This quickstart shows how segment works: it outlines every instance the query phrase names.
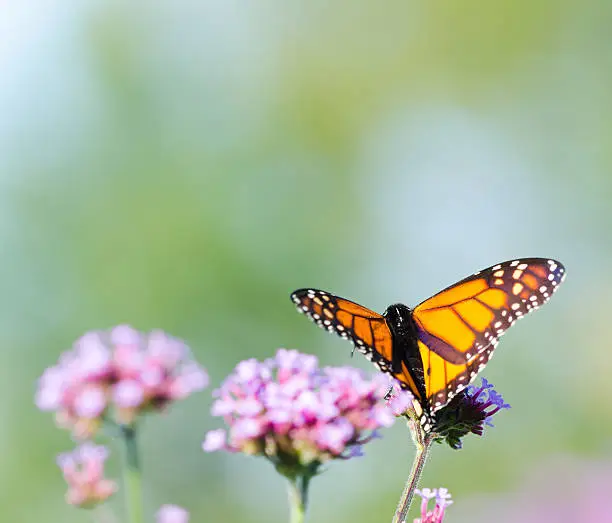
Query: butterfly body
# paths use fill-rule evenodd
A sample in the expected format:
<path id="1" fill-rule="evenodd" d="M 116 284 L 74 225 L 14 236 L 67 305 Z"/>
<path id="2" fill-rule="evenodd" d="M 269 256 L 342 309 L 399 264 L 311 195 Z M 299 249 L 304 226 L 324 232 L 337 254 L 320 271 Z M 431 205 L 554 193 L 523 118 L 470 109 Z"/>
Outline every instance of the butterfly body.
<path id="1" fill-rule="evenodd" d="M 356 303 L 324 291 L 309 288 L 296 290 L 291 296 L 299 311 L 304 313 L 319 326 L 352 341 L 355 347 L 383 371 L 395 377 L 404 388 L 412 392 L 423 413 L 422 422 L 427 427 L 432 415 L 466 387 L 486 365 L 493 354 L 499 338 L 515 321 L 547 301 L 565 277 L 565 268 L 556 260 L 541 258 L 526 258 L 503 262 L 478 272 L 441 291 L 412 309 L 402 304 L 390 305 L 382 315 Z"/>
<path id="2" fill-rule="evenodd" d="M 392 337 L 393 348 L 391 374 L 398 374 L 402 372 L 402 362 L 407 362 L 406 366 L 415 384 L 415 387 L 419 394 L 418 397 L 422 399 L 426 397 L 423 364 L 418 345 L 418 327 L 412 316 L 412 310 L 404 304 L 395 304 L 388 307 L 383 315 Z"/>

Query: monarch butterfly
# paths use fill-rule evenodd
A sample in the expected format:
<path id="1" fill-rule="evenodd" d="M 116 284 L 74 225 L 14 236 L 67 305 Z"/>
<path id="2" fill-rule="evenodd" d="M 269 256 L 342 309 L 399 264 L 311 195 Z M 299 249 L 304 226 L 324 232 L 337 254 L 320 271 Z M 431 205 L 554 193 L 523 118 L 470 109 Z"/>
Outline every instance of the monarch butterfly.
<path id="1" fill-rule="evenodd" d="M 426 430 L 431 428 L 432 415 L 466 387 L 486 365 L 491 357 L 501 335 L 518 319 L 545 303 L 565 278 L 565 269 L 559 261 L 541 258 L 525 258 L 503 262 L 482 270 L 448 287 L 411 309 L 403 304 L 390 305 L 382 316 L 356 303 L 323 291 L 309 288 L 297 290 L 290 295 L 299 312 L 304 313 L 319 326 L 352 341 L 356 349 L 360 351 L 382 371 L 391 375 L 399 381 L 402 387 L 411 391 L 420 407 L 421 422 Z"/>

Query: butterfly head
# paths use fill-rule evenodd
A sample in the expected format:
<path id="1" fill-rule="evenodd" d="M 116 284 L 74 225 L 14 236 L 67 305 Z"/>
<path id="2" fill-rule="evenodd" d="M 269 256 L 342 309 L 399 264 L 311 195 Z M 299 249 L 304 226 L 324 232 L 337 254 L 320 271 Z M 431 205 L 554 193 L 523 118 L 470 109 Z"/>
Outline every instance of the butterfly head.
<path id="1" fill-rule="evenodd" d="M 413 333 L 414 331 L 412 316 L 412 310 L 404 304 L 399 303 L 389 306 L 386 310 L 383 315 L 392 332 L 393 332 L 401 336 L 405 336 Z"/>

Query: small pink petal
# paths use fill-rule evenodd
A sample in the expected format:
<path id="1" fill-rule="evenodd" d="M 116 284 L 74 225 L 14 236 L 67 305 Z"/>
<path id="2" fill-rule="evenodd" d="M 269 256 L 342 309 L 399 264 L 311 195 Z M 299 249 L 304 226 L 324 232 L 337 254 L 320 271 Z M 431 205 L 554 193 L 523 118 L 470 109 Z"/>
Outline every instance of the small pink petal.
<path id="1" fill-rule="evenodd" d="M 143 366 L 139 375 L 139 379 L 146 388 L 151 389 L 155 389 L 162 386 L 165 378 L 165 374 L 163 368 L 159 364 L 152 361 L 146 361 Z"/>
<path id="2" fill-rule="evenodd" d="M 214 402 L 211 408 L 211 414 L 214 416 L 225 416 L 229 414 L 234 412 L 237 408 L 237 402 L 233 398 L 225 397 Z"/>
<path id="3" fill-rule="evenodd" d="M 317 442 L 325 448 L 327 448 L 336 454 L 342 453 L 346 447 L 346 443 L 354 436 L 355 430 L 349 421 L 343 418 L 339 418 L 335 424 L 329 424 L 322 427 L 317 435 Z"/>
<path id="4" fill-rule="evenodd" d="M 239 362 L 235 368 L 235 376 L 239 382 L 248 382 L 261 376 L 262 373 L 265 373 L 265 369 L 260 362 L 253 358 Z"/>
<path id="5" fill-rule="evenodd" d="M 263 411 L 264 407 L 260 401 L 253 397 L 249 397 L 236 403 L 236 413 L 241 416 L 246 416 L 251 417 L 256 415 Z"/>
<path id="6" fill-rule="evenodd" d="M 36 404 L 39 409 L 46 411 L 55 410 L 61 407 L 63 395 L 66 385 L 66 380 L 65 373 L 62 368 L 57 366 L 46 369 L 39 381 L 39 386 L 36 395 Z"/>
<path id="7" fill-rule="evenodd" d="M 122 380 L 115 385 L 113 389 L 113 399 L 120 408 L 132 408 L 139 407 L 142 403 L 144 399 L 144 391 L 142 386 L 137 380 Z"/>
<path id="8" fill-rule="evenodd" d="M 209 381 L 208 376 L 204 369 L 194 361 L 187 362 L 181 370 L 180 375 L 188 384 L 191 392 L 199 391 L 207 387 Z"/>
<path id="9" fill-rule="evenodd" d="M 169 388 L 169 392 L 172 399 L 183 399 L 195 392 L 201 390 L 207 386 L 208 382 L 208 375 L 195 363 L 193 362 L 188 364 L 182 369 L 180 374 L 174 377 Z"/>
<path id="10" fill-rule="evenodd" d="M 142 341 L 142 336 L 140 332 L 128 325 L 120 325 L 111 329 L 110 334 L 110 339 L 113 344 L 118 345 L 140 345 Z"/>
<path id="11" fill-rule="evenodd" d="M 234 445 L 245 440 L 260 437 L 265 431 L 265 424 L 262 420 L 255 418 L 242 418 L 237 420 L 231 428 L 231 437 L 232 445 Z"/>
<path id="12" fill-rule="evenodd" d="M 174 505 L 163 505 L 159 510 L 156 515 L 156 523 L 188 523 L 189 519 L 189 512 L 181 507 Z"/>
<path id="13" fill-rule="evenodd" d="M 374 410 L 374 419 L 377 425 L 384 427 L 389 427 L 394 424 L 395 418 L 394 413 L 388 408 L 382 407 L 384 408 L 378 408 Z"/>
<path id="14" fill-rule="evenodd" d="M 142 370 L 144 362 L 145 361 L 143 352 L 135 345 L 120 345 L 115 348 L 113 356 L 116 373 L 121 377 L 134 377 Z"/>
<path id="15" fill-rule="evenodd" d="M 187 347 L 182 341 L 171 337 L 164 332 L 159 330 L 150 332 L 148 340 L 147 347 L 148 356 L 167 369 L 172 369 L 178 365 L 183 358 L 187 355 L 188 351 Z"/>
<path id="16" fill-rule="evenodd" d="M 86 442 L 72 452 L 79 460 L 84 461 L 96 460 L 101 461 L 108 459 L 109 455 L 108 448 L 102 445 L 96 445 L 90 442 Z"/>
<path id="17" fill-rule="evenodd" d="M 101 376 L 110 372 L 111 367 L 111 357 L 110 350 L 103 342 L 98 332 L 92 332 L 84 335 L 75 343 L 76 348 L 77 358 L 75 362 L 78 369 L 78 374 L 81 379 L 86 379 Z"/>
<path id="18" fill-rule="evenodd" d="M 267 417 L 273 427 L 275 432 L 282 435 L 287 433 L 292 427 L 292 418 L 291 413 L 287 410 L 277 409 L 267 411 Z"/>
<path id="19" fill-rule="evenodd" d="M 224 429 L 220 429 L 210 431 L 206 434 L 204 442 L 202 443 L 202 447 L 205 452 L 212 452 L 224 449 L 226 441 L 226 433 Z"/>
<path id="20" fill-rule="evenodd" d="M 77 416 L 91 419 L 96 418 L 102 414 L 107 407 L 105 391 L 102 388 L 96 385 L 91 385 L 83 388 L 74 398 L 72 407 Z"/>

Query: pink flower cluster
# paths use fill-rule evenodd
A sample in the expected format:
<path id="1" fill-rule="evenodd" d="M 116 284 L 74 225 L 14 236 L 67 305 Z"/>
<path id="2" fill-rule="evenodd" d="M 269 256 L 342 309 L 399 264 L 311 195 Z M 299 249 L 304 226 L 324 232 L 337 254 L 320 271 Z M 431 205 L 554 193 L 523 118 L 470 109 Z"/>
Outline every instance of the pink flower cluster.
<path id="1" fill-rule="evenodd" d="M 422 489 L 416 489 L 414 492 L 422 498 L 421 509 L 421 518 L 414 519 L 414 523 L 442 523 L 444 516 L 446 507 L 452 504 L 451 496 L 446 488 L 432 489 L 424 488 Z M 435 506 L 432 511 L 428 510 L 430 500 L 436 498 Z"/>
<path id="2" fill-rule="evenodd" d="M 373 437 L 377 429 L 392 425 L 395 416 L 382 400 L 389 387 L 389 379 L 381 373 L 368 380 L 360 370 L 348 368 L 319 368 L 317 358 L 291 350 L 279 349 L 275 357 L 262 363 L 252 359 L 239 363 L 233 372 L 214 393 L 217 398 L 212 408 L 212 415 L 223 417 L 229 428 L 229 434 L 223 429 L 209 431 L 202 446 L 205 451 L 225 450 L 265 456 L 278 466 L 306 467 L 319 464 L 334 458 L 347 458 L 359 454 L 361 445 Z"/>
<path id="3" fill-rule="evenodd" d="M 139 414 L 156 409 L 161 409 L 174 400 L 185 398 L 194 392 L 203 389 L 208 383 L 208 377 L 204 370 L 190 358 L 188 348 L 183 342 L 157 330 L 147 334 L 139 332 L 127 325 L 121 325 L 104 332 L 88 332 L 77 341 L 72 350 L 63 354 L 58 364 L 47 369 L 39 380 L 35 404 L 44 411 L 55 411 L 58 425 L 70 429 L 76 438 L 88 438 L 94 435 L 104 420 L 111 420 L 120 425 L 131 425 Z"/>
<path id="4" fill-rule="evenodd" d="M 68 504 L 74 505 L 84 508 L 90 508 L 108 499 L 117 489 L 116 482 L 104 478 L 104 463 L 108 456 L 108 451 L 105 447 L 95 445 L 91 443 L 85 443 L 70 453 L 61 454 L 57 457 L 57 462 L 62 471 L 69 488 L 66 494 L 66 500 Z"/>

